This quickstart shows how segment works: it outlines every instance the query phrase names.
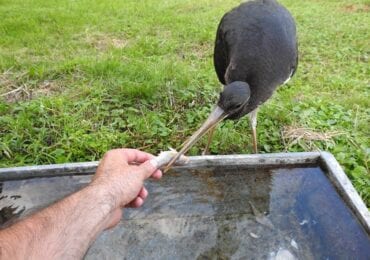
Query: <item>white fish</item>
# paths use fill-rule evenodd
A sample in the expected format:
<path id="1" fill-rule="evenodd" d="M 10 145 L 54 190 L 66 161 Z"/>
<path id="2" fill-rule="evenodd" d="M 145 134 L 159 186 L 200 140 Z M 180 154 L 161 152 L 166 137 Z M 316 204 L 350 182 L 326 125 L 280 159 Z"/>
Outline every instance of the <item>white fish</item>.
<path id="1" fill-rule="evenodd" d="M 286 249 L 279 249 L 279 250 L 276 254 L 276 255 L 274 259 L 277 260 L 295 260 L 296 258 L 291 252 Z"/>
<path id="2" fill-rule="evenodd" d="M 291 242 L 291 246 L 297 250 L 298 250 L 298 245 L 294 239 L 292 239 Z"/>
<path id="3" fill-rule="evenodd" d="M 160 168 L 168 164 L 171 160 L 178 152 L 175 150 L 171 148 L 170 149 L 169 151 L 162 151 L 156 158 L 152 159 L 157 166 L 159 168 Z M 176 162 L 176 165 L 181 165 L 186 164 L 189 160 L 187 156 L 182 155 Z"/>
<path id="4" fill-rule="evenodd" d="M 258 211 L 256 207 L 249 201 L 249 203 L 252 209 L 253 215 L 254 213 L 255 218 L 258 223 L 271 229 L 274 229 L 274 225 L 272 223 L 265 215 Z"/>

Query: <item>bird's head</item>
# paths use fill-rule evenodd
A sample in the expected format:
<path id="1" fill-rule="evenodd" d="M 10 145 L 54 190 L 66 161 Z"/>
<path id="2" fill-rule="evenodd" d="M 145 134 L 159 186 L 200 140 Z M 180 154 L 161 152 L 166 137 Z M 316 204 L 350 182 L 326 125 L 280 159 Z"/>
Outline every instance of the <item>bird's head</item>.
<path id="1" fill-rule="evenodd" d="M 231 119 L 235 119 L 241 117 L 244 109 L 247 105 L 251 94 L 250 88 L 247 82 L 236 81 L 224 86 L 224 90 L 220 93 L 220 97 L 217 104 L 227 115 L 226 118 Z"/>
<path id="2" fill-rule="evenodd" d="M 173 158 L 167 166 L 165 170 L 166 171 L 170 168 L 179 157 L 187 152 L 201 137 L 225 118 L 231 118 L 229 119 L 239 118 L 243 111 L 243 109 L 248 103 L 250 96 L 250 87 L 246 82 L 236 81 L 224 86 L 223 90 L 220 94 L 219 100 L 216 106 L 209 116 L 200 128 L 189 138 L 184 142 L 181 149 L 177 155 Z"/>

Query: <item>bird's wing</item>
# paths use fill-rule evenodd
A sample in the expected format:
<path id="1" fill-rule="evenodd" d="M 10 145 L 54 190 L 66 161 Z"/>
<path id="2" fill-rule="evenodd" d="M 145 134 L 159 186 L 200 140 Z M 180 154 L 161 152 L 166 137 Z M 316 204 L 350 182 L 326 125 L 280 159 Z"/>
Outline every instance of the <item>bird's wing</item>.
<path id="1" fill-rule="evenodd" d="M 225 85 L 226 83 L 224 78 L 228 64 L 227 49 L 227 45 L 225 41 L 224 34 L 222 28 L 222 23 L 223 19 L 222 19 L 218 27 L 216 36 L 214 52 L 214 64 L 217 75 L 220 82 Z"/>
<path id="2" fill-rule="evenodd" d="M 288 78 L 284 81 L 283 85 L 284 85 L 293 77 L 297 70 L 299 57 L 298 52 L 298 44 L 296 47 L 296 54 L 295 52 L 296 57 L 294 63 L 292 64 L 290 74 Z"/>
<path id="3" fill-rule="evenodd" d="M 291 77 L 293 77 L 296 72 L 296 71 L 298 67 L 299 59 L 298 48 L 298 44 L 296 47 L 296 58 L 295 63 L 292 69 L 292 73 Z"/>

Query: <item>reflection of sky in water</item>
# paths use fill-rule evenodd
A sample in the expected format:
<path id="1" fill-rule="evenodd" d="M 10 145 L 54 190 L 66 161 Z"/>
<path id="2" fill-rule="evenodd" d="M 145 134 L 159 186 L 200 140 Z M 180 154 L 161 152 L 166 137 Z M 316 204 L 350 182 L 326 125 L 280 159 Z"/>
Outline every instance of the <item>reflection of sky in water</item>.
<path id="1" fill-rule="evenodd" d="M 368 236 L 339 197 L 319 168 L 307 168 L 264 170 L 217 167 L 219 168 L 166 173 L 161 181 L 147 183 L 150 195 L 144 207 L 138 210 L 126 210 L 125 219 L 118 227 L 103 234 L 90 250 L 86 258 L 132 258 L 169 259 L 180 258 L 191 259 L 230 258 L 241 259 L 262 258 L 266 259 L 289 254 L 299 258 L 330 259 L 337 258 L 366 259 L 370 254 L 370 241 Z M 13 202 L 12 207 L 25 208 L 23 215 L 63 197 L 86 184 L 89 180 L 89 176 L 76 176 L 36 179 L 4 183 L 1 196 L 7 196 L 7 200 L 0 200 L 0 208 L 11 205 L 5 205 Z M 273 224 L 273 228 L 263 224 L 265 220 Z M 14 195 L 21 196 L 9 202 L 9 198 Z M 253 212 L 250 203 L 254 206 L 257 212 Z"/>

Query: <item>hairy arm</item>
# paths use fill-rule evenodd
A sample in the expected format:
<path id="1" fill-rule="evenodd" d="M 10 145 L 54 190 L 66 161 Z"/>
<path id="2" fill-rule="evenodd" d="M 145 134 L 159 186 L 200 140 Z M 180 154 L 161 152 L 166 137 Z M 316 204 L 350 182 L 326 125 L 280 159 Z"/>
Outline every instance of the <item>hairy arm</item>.
<path id="1" fill-rule="evenodd" d="M 126 206 L 141 207 L 148 193 L 143 185 L 145 179 L 149 177 L 160 178 L 162 173 L 148 160 L 153 158 L 152 155 L 135 150 L 127 149 L 119 149 L 108 152 L 100 163 L 92 182 L 88 186 L 45 209 L 27 218 L 0 232 L 0 259 L 14 259 L 35 258 L 39 259 L 82 258 L 91 244 L 103 230 L 113 227 L 120 221 L 122 214 L 122 208 Z M 131 162 L 142 163 L 138 166 L 131 166 Z"/>
<path id="2" fill-rule="evenodd" d="M 41 259 L 60 258 L 81 258 L 99 233 L 104 230 L 109 222 L 113 207 L 112 201 L 99 187 L 87 186 L 86 188 L 72 195 L 20 222 L 0 232 L 1 258 L 6 259 L 32 257 Z"/>

